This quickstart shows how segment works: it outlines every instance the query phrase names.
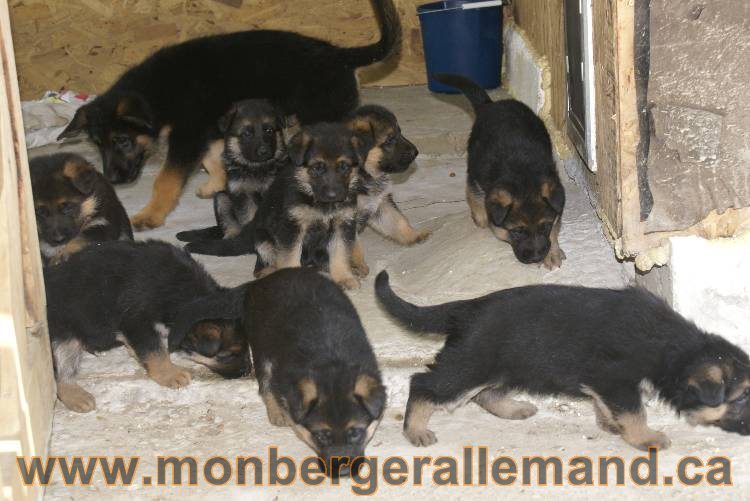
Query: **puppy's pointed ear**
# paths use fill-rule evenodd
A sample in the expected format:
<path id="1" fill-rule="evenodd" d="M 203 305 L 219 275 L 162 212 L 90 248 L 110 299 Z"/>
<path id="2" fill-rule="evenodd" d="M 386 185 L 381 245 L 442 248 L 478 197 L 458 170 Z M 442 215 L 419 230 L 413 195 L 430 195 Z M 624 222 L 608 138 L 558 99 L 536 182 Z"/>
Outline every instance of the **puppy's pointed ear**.
<path id="1" fill-rule="evenodd" d="M 97 177 L 97 174 L 94 168 L 86 162 L 80 161 L 68 161 L 63 168 L 63 176 L 66 177 L 79 192 L 84 195 L 90 195 L 94 190 Z"/>
<path id="2" fill-rule="evenodd" d="M 563 210 L 565 202 L 565 195 L 563 187 L 557 181 L 549 179 L 545 179 L 541 186 L 541 194 L 542 198 L 557 214 L 561 214 Z"/>
<path id="3" fill-rule="evenodd" d="M 366 374 L 359 374 L 356 379 L 353 394 L 354 398 L 359 402 L 373 419 L 378 419 L 382 417 L 386 402 L 386 393 L 385 388 L 378 380 L 371 376 Z"/>
<path id="4" fill-rule="evenodd" d="M 296 424 L 302 421 L 317 403 L 318 399 L 318 392 L 316 383 L 312 378 L 306 376 L 298 381 L 294 390 L 294 394 L 288 400 L 291 415 Z"/>
<path id="5" fill-rule="evenodd" d="M 308 153 L 314 141 L 312 137 L 305 131 L 302 131 L 298 133 L 291 139 L 288 150 L 289 157 L 296 166 L 300 166 L 305 164 L 307 159 Z"/>
<path id="6" fill-rule="evenodd" d="M 494 188 L 487 196 L 485 200 L 485 207 L 490 221 L 495 227 L 500 227 L 507 216 L 511 206 L 513 203 L 513 198 L 510 192 L 504 188 Z"/>
<path id="7" fill-rule="evenodd" d="M 688 387 L 692 389 L 696 394 L 701 403 L 711 407 L 715 407 L 725 402 L 726 394 L 725 383 L 722 369 L 717 365 L 711 365 L 702 366 L 699 370 L 688 378 Z"/>
<path id="8" fill-rule="evenodd" d="M 64 139 L 76 136 L 88 125 L 88 115 L 91 109 L 89 105 L 84 105 L 77 109 L 73 118 L 64 130 L 58 135 L 57 139 L 58 141 Z"/>
<path id="9" fill-rule="evenodd" d="M 218 128 L 220 133 L 225 135 L 231 126 L 238 111 L 239 106 L 235 102 L 224 115 L 220 117 L 217 123 Z"/>
<path id="10" fill-rule="evenodd" d="M 132 95 L 121 97 L 115 109 L 115 114 L 117 119 L 128 123 L 136 127 L 146 130 L 151 133 L 155 133 L 155 128 L 150 107 L 143 97 Z"/>

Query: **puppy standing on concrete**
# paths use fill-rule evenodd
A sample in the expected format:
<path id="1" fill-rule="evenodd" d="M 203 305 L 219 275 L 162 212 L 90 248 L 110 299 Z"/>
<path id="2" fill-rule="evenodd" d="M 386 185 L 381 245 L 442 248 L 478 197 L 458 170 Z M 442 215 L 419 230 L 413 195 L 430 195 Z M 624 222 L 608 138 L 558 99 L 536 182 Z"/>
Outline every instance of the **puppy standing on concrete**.
<path id="1" fill-rule="evenodd" d="M 461 90 L 471 102 L 476 114 L 468 145 L 467 199 L 475 225 L 484 228 L 489 226 L 497 238 L 510 243 L 517 259 L 523 263 L 543 263 L 546 268 L 553 269 L 560 267 L 565 256 L 558 243 L 558 237 L 565 200 L 565 194 L 556 170 L 549 135 L 542 121 L 524 104 L 515 100 L 504 100 L 493 103 L 485 90 L 472 81 L 459 75 L 437 74 L 436 78 L 441 82 Z"/>
<path id="2" fill-rule="evenodd" d="M 202 229 L 181 232 L 176 235 L 179 240 L 189 242 L 234 237 L 254 218 L 263 197 L 285 160 L 286 150 L 283 134 L 284 117 L 269 101 L 253 99 L 235 103 L 226 115 L 219 121 L 218 128 L 224 136 L 224 146 L 222 154 L 222 161 L 226 175 L 225 185 L 214 197 L 214 210 L 217 226 Z"/>
<path id="3" fill-rule="evenodd" d="M 335 284 L 314 270 L 308 268 L 282 270 L 249 284 L 245 298 L 243 323 L 250 344 L 261 396 L 266 406 L 269 420 L 275 426 L 290 426 L 298 436 L 316 452 L 325 464 L 327 473 L 332 476 L 344 475 L 358 468 L 351 460 L 364 456 L 365 447 L 372 437 L 384 413 L 386 394 L 374 354 L 356 311 L 350 300 Z M 338 464 L 332 463 L 333 458 L 339 458 Z"/>
<path id="4" fill-rule="evenodd" d="M 213 328 L 203 322 L 208 319 L 223 319 L 234 321 L 240 317 L 243 288 L 227 289 L 221 287 L 185 252 L 164 242 L 149 241 L 145 242 L 107 242 L 94 244 L 70 257 L 65 263 L 44 269 L 47 303 L 47 312 L 59 398 L 70 410 L 87 413 L 95 407 L 94 397 L 74 382 L 82 351 L 101 352 L 122 344 L 129 347 L 152 379 L 161 385 L 173 388 L 183 387 L 191 381 L 190 372 L 172 364 L 168 353 L 184 345 L 187 350 L 215 360 L 206 364 L 221 373 L 238 375 L 249 371 L 249 360 L 246 345 L 243 353 L 242 340 L 224 329 L 234 329 L 233 322 L 217 322 Z M 163 342 L 160 325 L 170 330 L 168 346 Z M 206 363 L 206 358 L 197 358 L 198 363 Z"/>
<path id="5" fill-rule="evenodd" d="M 480 298 L 424 307 L 415 306 L 397 297 L 390 287 L 385 270 L 376 278 L 376 295 L 385 309 L 411 331 L 443 333 L 449 337 L 428 372 L 412 375 L 403 432 L 414 445 L 428 446 L 438 441 L 426 425 L 437 408 L 459 406 L 471 400 L 492 414 L 505 419 L 526 419 L 536 412 L 535 405 L 510 398 L 514 389 L 542 395 L 560 394 L 592 398 L 598 425 L 605 431 L 621 435 L 626 442 L 639 449 L 670 446 L 667 435 L 649 428 L 639 386 L 645 382 L 652 384 L 661 398 L 694 425 L 712 425 L 744 435 L 750 434 L 750 361 L 745 351 L 716 335 L 704 333 L 650 293 L 636 288 L 614 290 L 560 286 L 528 286 L 499 291 Z"/>
<path id="6" fill-rule="evenodd" d="M 133 240 L 133 234 L 127 214 L 111 185 L 100 173 L 82 157 L 66 152 L 31 159 L 29 163 L 39 239 L 42 256 L 46 264 L 57 264 L 92 243 L 110 240 Z"/>

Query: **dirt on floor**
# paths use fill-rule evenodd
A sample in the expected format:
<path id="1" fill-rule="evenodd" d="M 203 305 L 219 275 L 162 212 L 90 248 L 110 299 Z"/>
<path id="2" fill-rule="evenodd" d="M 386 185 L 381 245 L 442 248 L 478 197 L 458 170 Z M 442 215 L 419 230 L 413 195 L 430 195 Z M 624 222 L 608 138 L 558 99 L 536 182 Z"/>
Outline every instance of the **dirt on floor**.
<path id="1" fill-rule="evenodd" d="M 734 498 L 750 494 L 750 458 L 745 439 L 710 428 L 692 428 L 659 403 L 648 403 L 650 424 L 672 437 L 672 448 L 658 455 L 658 486 L 638 489 L 631 481 L 627 466 L 623 476 L 627 486 L 617 486 L 614 471 L 608 485 L 589 488 L 570 486 L 568 461 L 578 455 L 594 458 L 593 483 L 599 485 L 598 456 L 620 456 L 626 461 L 644 454 L 597 428 L 590 403 L 578 400 L 522 396 L 538 405 L 539 413 L 526 421 L 503 421 L 470 404 L 451 413 L 438 412 L 430 423 L 440 442 L 428 448 L 412 447 L 401 434 L 410 373 L 421 370 L 443 343 L 439 336 L 414 337 L 385 317 L 374 301 L 373 282 L 376 272 L 387 268 L 398 293 L 421 304 L 474 297 L 498 289 L 533 283 L 556 283 L 618 288 L 633 280 L 627 268 L 617 262 L 583 191 L 566 180 L 567 201 L 559 243 L 568 256 L 561 269 L 553 271 L 516 262 L 509 247 L 473 225 L 464 198 L 465 158 L 461 152 L 472 120 L 459 97 L 434 98 L 422 87 L 365 91 L 364 101 L 386 104 L 399 116 L 405 135 L 414 140 L 421 152 L 416 165 L 397 180 L 395 199 L 414 225 L 434 229 L 430 240 L 411 248 L 400 247 L 367 230 L 362 239 L 372 274 L 350 296 L 356 306 L 380 362 L 388 390 L 388 411 L 366 452 L 377 457 L 379 470 L 389 456 L 401 456 L 407 461 L 409 476 L 404 486 L 387 486 L 381 474 L 377 480 L 377 497 L 400 500 L 417 496 L 444 499 L 490 496 L 593 499 L 607 494 L 630 499 L 668 496 Z M 277 446 L 279 453 L 301 461 L 312 453 L 290 430 L 269 425 L 254 379 L 224 380 L 178 356 L 178 362 L 194 369 L 193 384 L 181 390 L 166 389 L 153 382 L 123 348 L 85 357 L 80 374 L 80 384 L 97 398 L 97 410 L 88 414 L 72 413 L 57 403 L 51 442 L 51 455 L 139 456 L 140 461 L 134 483 L 128 486 L 106 487 L 99 475 L 91 486 L 66 486 L 57 476 L 47 489 L 47 499 L 98 499 L 105 497 L 145 499 L 189 498 L 241 498 L 272 499 L 308 496 L 333 499 L 375 489 L 375 484 L 346 479 L 334 486 L 327 480 L 319 487 L 305 486 L 298 478 L 289 486 L 269 485 L 237 485 L 235 474 L 224 486 L 211 486 L 204 480 L 203 461 L 218 455 L 234 463 L 235 457 L 256 455 L 267 461 L 270 446 Z M 193 177 L 180 204 L 163 228 L 136 235 L 140 239 L 155 238 L 175 242 L 176 231 L 212 224 L 211 202 L 195 198 L 192 191 L 204 179 L 203 174 Z M 705 461 L 716 455 L 731 458 L 733 487 L 685 487 L 675 477 L 677 460 L 691 454 Z M 414 485 L 414 457 L 449 456 L 464 464 L 464 447 L 473 447 L 473 486 L 467 486 L 462 469 L 458 470 L 458 486 L 436 486 L 432 477 L 437 468 L 425 465 L 421 485 Z M 198 485 L 177 488 L 157 485 L 157 457 L 169 455 L 198 458 Z M 235 285 L 251 279 L 254 257 L 220 258 L 196 256 L 223 285 Z M 486 447 L 490 465 L 495 457 L 507 456 L 519 462 L 519 477 L 511 486 L 497 486 L 489 474 L 488 486 L 480 487 L 478 447 Z M 563 486 L 538 486 L 535 468 L 529 485 L 524 485 L 520 472 L 524 456 L 558 456 L 562 462 Z M 117 190 L 131 214 L 146 203 L 160 158 L 155 157 L 137 183 Z M 95 150 L 85 142 L 66 145 L 99 163 Z M 707 467 L 690 467 L 689 472 L 706 473 Z M 55 150 L 56 146 L 33 151 L 32 155 Z M 262 479 L 268 484 L 267 469 Z"/>

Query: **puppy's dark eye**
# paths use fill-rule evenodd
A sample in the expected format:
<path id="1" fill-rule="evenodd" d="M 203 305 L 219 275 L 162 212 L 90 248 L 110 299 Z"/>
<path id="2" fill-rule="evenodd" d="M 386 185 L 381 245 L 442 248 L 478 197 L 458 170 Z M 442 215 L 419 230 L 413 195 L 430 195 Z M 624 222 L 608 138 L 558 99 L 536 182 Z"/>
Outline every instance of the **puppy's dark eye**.
<path id="1" fill-rule="evenodd" d="M 341 173 L 345 173 L 349 171 L 351 167 L 348 163 L 344 162 L 339 162 L 337 166 L 337 170 Z"/>
<path id="2" fill-rule="evenodd" d="M 315 439 L 320 445 L 324 446 L 328 445 L 332 443 L 332 434 L 330 430 L 320 430 L 312 433 Z"/>
<path id="3" fill-rule="evenodd" d="M 254 132 L 252 128 L 248 127 L 241 131 L 240 136 L 244 138 L 250 138 L 254 136 Z"/>
<path id="4" fill-rule="evenodd" d="M 509 231 L 510 236 L 514 238 L 523 238 L 528 236 L 528 230 L 525 228 L 518 227 L 520 228 L 514 228 L 510 230 Z"/>
<path id="5" fill-rule="evenodd" d="M 346 433 L 347 443 L 358 443 L 363 439 L 365 432 L 363 428 L 349 428 Z"/>
<path id="6" fill-rule="evenodd" d="M 383 143 L 383 146 L 391 146 L 395 144 L 396 140 L 396 136 L 394 135 L 389 135 Z"/>
<path id="7" fill-rule="evenodd" d="M 49 216 L 49 211 L 46 207 L 40 206 L 35 207 L 35 212 L 38 217 L 45 217 Z"/>
<path id="8" fill-rule="evenodd" d="M 133 141 L 131 137 L 126 135 L 117 135 L 112 137 L 112 141 L 115 147 L 122 150 L 126 150 L 132 148 L 133 144 Z"/>
<path id="9" fill-rule="evenodd" d="M 265 125 L 263 129 L 264 134 L 266 135 L 270 135 L 274 133 L 274 129 L 273 127 L 269 125 Z"/>
<path id="10" fill-rule="evenodd" d="M 66 215 L 72 215 L 75 213 L 76 209 L 76 204 L 71 202 L 63 202 L 59 204 L 59 211 Z"/>
<path id="11" fill-rule="evenodd" d="M 310 166 L 309 170 L 311 174 L 312 175 L 317 177 L 323 175 L 327 169 L 326 170 L 326 165 L 322 163 L 317 163 Z"/>

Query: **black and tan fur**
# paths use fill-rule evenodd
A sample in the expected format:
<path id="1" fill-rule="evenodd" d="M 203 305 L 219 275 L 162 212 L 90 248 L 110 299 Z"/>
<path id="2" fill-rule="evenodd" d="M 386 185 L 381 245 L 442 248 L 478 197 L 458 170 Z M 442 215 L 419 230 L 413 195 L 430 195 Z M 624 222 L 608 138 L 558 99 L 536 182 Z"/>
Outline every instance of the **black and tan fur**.
<path id="1" fill-rule="evenodd" d="M 161 385 L 177 389 L 190 383 L 192 373 L 171 363 L 169 351 L 187 350 L 197 362 L 203 363 L 223 375 L 236 377 L 250 371 L 246 339 L 237 332 L 235 321 L 241 317 L 241 302 L 245 288 L 227 289 L 219 286 L 187 253 L 167 243 L 154 241 L 139 242 L 111 241 L 89 246 L 57 266 L 46 267 L 44 271 L 50 341 L 52 346 L 58 397 L 71 410 L 85 413 L 95 408 L 95 398 L 75 382 L 82 351 L 102 352 L 123 344 L 129 348 L 151 378 Z"/>
<path id="2" fill-rule="evenodd" d="M 415 145 L 404 137 L 395 115 L 383 107 L 374 105 L 368 105 L 358 108 L 349 119 L 350 126 L 360 140 L 367 155 L 359 174 L 359 181 L 357 185 L 357 228 L 359 234 L 368 226 L 380 234 L 402 245 L 411 245 L 424 241 L 430 234 L 430 230 L 416 230 L 401 212 L 393 199 L 391 174 L 401 173 L 407 170 L 419 153 Z M 364 260 L 364 253 L 358 240 L 354 250 L 354 268 L 360 276 L 366 276 L 370 270 Z"/>
<path id="3" fill-rule="evenodd" d="M 475 224 L 483 229 L 489 227 L 497 238 L 510 244 L 517 259 L 523 263 L 542 263 L 548 270 L 560 267 L 565 256 L 559 246 L 558 239 L 565 200 L 565 194 L 556 169 L 549 135 L 542 121 L 522 102 L 510 99 L 492 102 L 486 91 L 472 81 L 459 75 L 437 74 L 436 78 L 447 85 L 460 89 L 470 101 L 475 111 L 476 117 L 468 142 L 467 201 Z"/>
<path id="4" fill-rule="evenodd" d="M 355 308 L 341 289 L 319 273 L 309 268 L 282 270 L 249 284 L 245 298 L 243 324 L 250 344 L 261 396 L 266 406 L 269 420 L 275 426 L 290 426 L 300 439 L 313 449 L 325 465 L 329 476 L 346 475 L 359 466 L 352 460 L 365 455 L 365 447 L 372 438 L 384 412 L 386 397 L 376 359 Z"/>
<path id="5" fill-rule="evenodd" d="M 447 334 L 446 343 L 427 372 L 412 375 L 404 426 L 405 435 L 415 445 L 429 445 L 436 442 L 435 434 L 427 428 L 431 414 L 439 408 L 459 406 L 471 400 L 496 416 L 506 419 L 526 419 L 536 412 L 535 405 L 511 398 L 516 390 L 543 395 L 567 395 L 592 398 L 598 425 L 605 431 L 621 435 L 626 442 L 639 449 L 669 447 L 670 441 L 665 434 L 648 427 L 641 391 L 645 382 L 656 390 L 658 396 L 694 425 L 712 425 L 745 435 L 750 434 L 750 360 L 743 350 L 717 335 L 705 333 L 647 291 L 635 288 L 617 290 L 545 285 L 521 287 L 500 291 L 479 298 L 420 308 L 401 299 L 391 289 L 386 271 L 376 278 L 376 295 L 385 309 L 411 331 Z"/>
<path id="6" fill-rule="evenodd" d="M 359 98 L 355 69 L 386 59 L 401 47 L 401 24 L 392 0 L 371 0 L 380 30 L 380 39 L 368 45 L 350 48 L 341 48 L 321 40 L 286 31 L 254 30 L 201 37 L 162 48 L 123 74 L 112 86 L 93 101 L 80 108 L 59 139 L 85 132 L 100 149 L 105 177 L 115 184 L 131 182 L 139 177 L 151 146 L 161 133 L 168 134 L 168 149 L 165 162 L 155 180 L 151 199 L 145 207 L 131 219 L 136 230 L 161 226 L 177 204 L 187 179 L 202 162 L 210 173 L 220 170 L 216 163 L 201 160 L 212 153 L 212 135 L 216 122 L 234 102 L 252 98 L 271 99 L 287 116 L 295 115 L 303 125 L 324 121 L 339 121 L 356 108 Z"/>
<path id="7" fill-rule="evenodd" d="M 188 242 L 221 238 L 232 238 L 238 235 L 243 227 L 252 221 L 264 195 L 270 186 L 278 170 L 285 164 L 286 150 L 283 132 L 284 124 L 284 116 L 267 100 L 246 100 L 235 104 L 219 122 L 219 129 L 224 136 L 223 143 L 222 162 L 225 173 L 225 187 L 214 195 L 214 210 L 217 226 L 196 230 L 181 232 L 176 235 L 179 240 Z"/>
<path id="8" fill-rule="evenodd" d="M 57 264 L 92 243 L 113 240 L 133 240 L 133 234 L 127 214 L 110 183 L 83 158 L 75 154 L 59 153 L 32 159 L 29 163 L 40 247 L 44 263 Z"/>

